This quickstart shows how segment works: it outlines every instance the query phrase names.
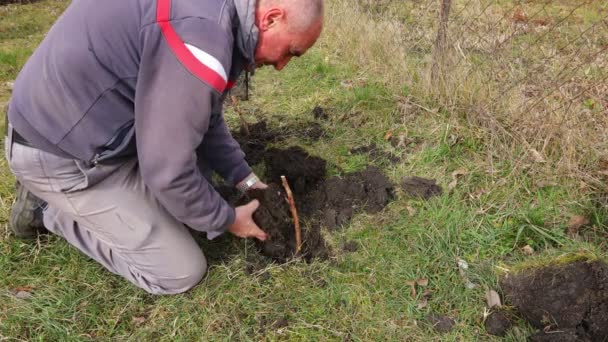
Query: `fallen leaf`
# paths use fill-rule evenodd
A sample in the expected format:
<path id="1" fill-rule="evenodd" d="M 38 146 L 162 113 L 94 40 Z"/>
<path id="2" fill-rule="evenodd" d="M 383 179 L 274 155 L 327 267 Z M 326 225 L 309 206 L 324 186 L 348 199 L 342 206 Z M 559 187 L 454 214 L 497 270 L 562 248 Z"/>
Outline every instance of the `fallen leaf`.
<path id="1" fill-rule="evenodd" d="M 529 256 L 534 254 L 534 250 L 531 246 L 527 245 L 521 248 L 521 249 L 524 254 Z"/>
<path id="2" fill-rule="evenodd" d="M 477 285 L 476 284 L 472 282 L 467 278 L 466 281 L 465 287 L 468 289 L 472 289 L 476 288 Z"/>
<path id="3" fill-rule="evenodd" d="M 32 297 L 32 294 L 30 292 L 26 291 L 19 291 L 15 294 L 15 298 L 24 300 Z"/>
<path id="4" fill-rule="evenodd" d="M 420 286 L 424 287 L 428 286 L 428 279 L 426 278 L 421 278 L 417 280 L 416 279 L 416 284 Z"/>
<path id="5" fill-rule="evenodd" d="M 5 82 L 5 86 L 10 90 L 12 91 L 14 87 L 14 82 L 10 81 L 6 81 L 8 82 Z"/>
<path id="6" fill-rule="evenodd" d="M 531 153 L 533 160 L 537 163 L 545 163 L 546 161 L 544 157 L 542 156 L 540 152 L 539 152 L 535 149 L 530 149 L 529 152 Z"/>
<path id="7" fill-rule="evenodd" d="M 30 292 L 34 289 L 33 288 L 32 286 L 18 286 L 20 287 L 16 287 L 13 291 L 14 293 L 23 292 L 21 291 Z"/>
<path id="8" fill-rule="evenodd" d="M 347 81 L 345 80 L 340 82 L 341 86 L 348 89 L 353 87 L 353 83 L 351 81 Z"/>
<path id="9" fill-rule="evenodd" d="M 411 295 L 414 299 L 415 298 L 417 293 L 415 288 L 416 282 L 411 280 L 409 281 L 404 282 L 411 287 Z"/>
<path id="10" fill-rule="evenodd" d="M 486 292 L 486 297 L 487 305 L 490 309 L 494 307 L 500 308 L 502 306 L 501 302 L 500 297 L 497 292 L 493 290 L 490 290 Z"/>
<path id="11" fill-rule="evenodd" d="M 427 297 L 423 297 L 418 303 L 417 305 L 417 309 L 419 310 L 424 308 L 427 307 L 428 303 L 428 299 Z"/>
<path id="12" fill-rule="evenodd" d="M 388 130 L 390 131 L 387 131 L 384 137 L 385 142 L 386 141 L 389 141 L 393 135 L 392 131 Z"/>
<path id="13" fill-rule="evenodd" d="M 459 268 L 459 269 L 463 270 L 467 270 L 469 266 L 467 262 L 465 260 L 458 258 L 457 260 L 457 264 Z"/>
<path id="14" fill-rule="evenodd" d="M 408 206 L 406 208 L 410 217 L 414 216 L 416 213 L 416 209 L 412 208 L 414 207 Z"/>
<path id="15" fill-rule="evenodd" d="M 146 318 L 142 316 L 135 316 L 133 317 L 132 318 L 132 322 L 137 326 L 141 325 L 142 324 L 146 321 Z"/>
<path id="16" fill-rule="evenodd" d="M 450 191 L 452 190 L 457 186 L 458 178 L 467 174 L 468 173 L 466 169 L 458 169 L 454 171 L 453 171 L 451 175 L 452 177 L 452 182 L 449 183 L 448 188 Z"/>
<path id="17" fill-rule="evenodd" d="M 574 215 L 570 220 L 568 224 L 568 235 L 571 236 L 576 236 L 578 233 L 581 227 L 582 227 L 589 224 L 590 220 L 586 217 L 578 215 Z"/>

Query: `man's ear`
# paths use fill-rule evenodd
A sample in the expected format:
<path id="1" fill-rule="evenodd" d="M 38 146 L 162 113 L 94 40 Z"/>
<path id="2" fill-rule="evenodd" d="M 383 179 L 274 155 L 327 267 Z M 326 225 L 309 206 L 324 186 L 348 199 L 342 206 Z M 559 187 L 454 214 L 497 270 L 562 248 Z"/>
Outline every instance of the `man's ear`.
<path id="1" fill-rule="evenodd" d="M 273 7 L 266 10 L 262 16 L 259 29 L 262 31 L 265 31 L 279 23 L 280 21 L 285 19 L 285 11 L 281 8 Z"/>

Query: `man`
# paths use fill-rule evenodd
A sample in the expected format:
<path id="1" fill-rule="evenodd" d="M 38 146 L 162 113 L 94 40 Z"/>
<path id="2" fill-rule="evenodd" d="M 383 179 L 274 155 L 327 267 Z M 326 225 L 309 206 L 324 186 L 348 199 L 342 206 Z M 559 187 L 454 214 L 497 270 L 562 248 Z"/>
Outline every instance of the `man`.
<path id="1" fill-rule="evenodd" d="M 8 134 L 5 142 L 6 158 L 20 185 L 9 221 L 16 235 L 30 236 L 42 218 L 45 228 L 60 236 L 108 269 L 153 294 L 171 294 L 186 291 L 198 283 L 206 271 L 206 259 L 186 227 L 205 232 L 210 240 L 226 231 L 240 237 L 264 240 L 268 237 L 251 219 L 259 204 L 255 201 L 235 209 L 229 206 L 211 186 L 211 169 L 243 191 L 251 187 L 266 187 L 251 171 L 239 146 L 231 136 L 222 116 L 222 95 L 244 69 L 251 71 L 263 65 L 272 65 L 279 71 L 295 56 L 300 56 L 315 43 L 322 29 L 322 0 L 226 0 L 106 0 L 101 4 L 91 1 L 75 0 L 57 21 L 17 78 L 8 112 Z"/>

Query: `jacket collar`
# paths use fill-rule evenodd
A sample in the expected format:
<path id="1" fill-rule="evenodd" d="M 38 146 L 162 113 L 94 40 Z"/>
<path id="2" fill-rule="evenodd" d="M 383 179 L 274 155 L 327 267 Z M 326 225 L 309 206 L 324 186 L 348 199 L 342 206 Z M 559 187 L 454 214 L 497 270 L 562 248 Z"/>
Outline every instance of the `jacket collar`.
<path id="1" fill-rule="evenodd" d="M 255 18 L 256 0 L 233 0 L 239 21 L 239 28 L 237 31 L 236 44 L 244 57 L 245 57 L 249 64 L 249 71 L 253 74 L 255 67 L 255 50 L 258 40 L 259 31 L 255 23 Z"/>

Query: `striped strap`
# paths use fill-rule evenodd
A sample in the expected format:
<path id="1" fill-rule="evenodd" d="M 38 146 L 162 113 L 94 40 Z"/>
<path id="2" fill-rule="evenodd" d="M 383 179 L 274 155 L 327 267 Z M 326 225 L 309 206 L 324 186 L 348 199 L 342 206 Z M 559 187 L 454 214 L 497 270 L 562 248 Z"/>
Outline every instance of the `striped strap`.
<path id="1" fill-rule="evenodd" d="M 183 42 L 171 24 L 170 19 L 171 0 L 157 0 L 157 22 L 166 41 L 180 62 L 193 74 L 204 82 L 208 84 L 221 93 L 226 89 L 228 80 L 225 70 L 220 61 L 206 52 L 192 45 Z"/>

